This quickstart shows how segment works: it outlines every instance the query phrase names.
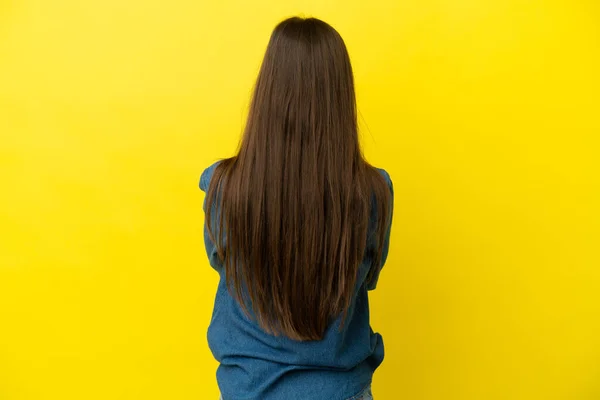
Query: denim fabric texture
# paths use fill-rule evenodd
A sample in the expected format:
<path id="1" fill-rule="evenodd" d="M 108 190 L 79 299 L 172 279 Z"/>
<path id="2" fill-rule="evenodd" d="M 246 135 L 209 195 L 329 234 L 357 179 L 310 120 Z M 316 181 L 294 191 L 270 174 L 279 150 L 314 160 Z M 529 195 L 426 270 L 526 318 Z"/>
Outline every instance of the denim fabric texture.
<path id="1" fill-rule="evenodd" d="M 369 385 L 370 386 L 359 394 L 348 399 L 346 400 L 373 400 L 373 394 L 372 396 L 371 386 Z M 221 396 L 218 400 L 223 400 Z"/>
<path id="2" fill-rule="evenodd" d="M 366 389 L 359 394 L 355 396 L 348 399 L 346 400 L 373 400 L 372 390 L 371 389 L 371 385 L 369 385 Z"/>

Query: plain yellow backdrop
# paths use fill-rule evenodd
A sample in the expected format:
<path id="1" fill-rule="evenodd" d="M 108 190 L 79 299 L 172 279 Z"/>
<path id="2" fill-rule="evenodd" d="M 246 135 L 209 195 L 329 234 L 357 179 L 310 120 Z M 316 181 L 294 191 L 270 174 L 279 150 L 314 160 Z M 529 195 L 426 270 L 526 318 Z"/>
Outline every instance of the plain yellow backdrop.
<path id="1" fill-rule="evenodd" d="M 205 166 L 235 151 L 251 89 L 271 30 L 278 21 L 293 14 L 315 15 L 333 24 L 346 40 L 355 69 L 362 138 L 368 160 L 389 170 L 395 182 L 396 206 L 391 253 L 377 289 L 372 295 L 372 326 L 385 336 L 387 359 L 374 378 L 376 400 L 600 399 L 600 144 L 600 3 L 592 0 L 480 0 L 314 1 L 0 0 L 0 400 L 217 399 L 216 368 L 205 341 L 218 277 L 207 264 L 202 243 L 202 195 L 196 184 Z"/>

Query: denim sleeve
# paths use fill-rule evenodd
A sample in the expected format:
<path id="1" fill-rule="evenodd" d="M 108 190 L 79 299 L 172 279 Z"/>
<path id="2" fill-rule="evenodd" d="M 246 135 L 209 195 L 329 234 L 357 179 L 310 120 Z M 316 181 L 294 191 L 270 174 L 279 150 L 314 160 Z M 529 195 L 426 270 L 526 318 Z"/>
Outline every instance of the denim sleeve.
<path id="1" fill-rule="evenodd" d="M 391 228 L 393 216 L 393 211 L 394 193 L 393 184 L 389 175 L 385 170 L 379 168 L 379 172 L 383 175 L 385 179 L 388 184 L 391 194 L 390 203 L 390 222 L 387 229 L 384 240 L 381 260 L 380 264 L 376 266 L 372 266 L 372 268 L 376 268 L 371 280 L 366 283 L 367 290 L 372 290 L 376 289 L 380 274 L 383 267 L 387 259 L 388 254 L 389 250 Z M 369 241 L 368 247 L 369 246 L 377 247 L 378 244 L 373 241 Z"/>
<path id="2" fill-rule="evenodd" d="M 219 258 L 217 249 L 215 244 L 210 238 L 210 237 L 205 223 L 204 232 L 204 240 L 206 252 L 208 257 L 210 266 L 218 272 L 222 271 L 222 264 Z"/>
<path id="3" fill-rule="evenodd" d="M 211 267 L 212 267 L 219 272 L 222 268 L 222 264 L 218 256 L 218 253 L 216 245 L 210 237 L 205 217 L 204 232 L 204 242 L 206 251 Z M 215 163 L 202 172 L 199 184 L 200 189 L 206 193 L 208 190 L 213 173 L 218 163 Z M 213 228 L 216 230 L 215 237 L 219 234 L 217 223 L 219 217 L 219 213 L 216 209 L 216 200 L 213 206 L 212 214 Z M 203 208 L 206 218 L 207 204 L 206 195 L 203 204 Z"/>
<path id="4" fill-rule="evenodd" d="M 216 162 L 204 170 L 201 175 L 199 185 L 200 189 L 204 192 L 207 192 L 209 187 L 210 182 L 215 169 L 218 166 L 219 162 Z"/>

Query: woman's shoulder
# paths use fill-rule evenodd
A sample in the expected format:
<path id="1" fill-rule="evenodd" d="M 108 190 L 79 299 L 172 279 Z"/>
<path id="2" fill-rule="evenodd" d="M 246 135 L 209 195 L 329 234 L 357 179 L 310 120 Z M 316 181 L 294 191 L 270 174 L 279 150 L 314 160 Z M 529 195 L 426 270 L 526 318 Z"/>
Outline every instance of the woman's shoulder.
<path id="1" fill-rule="evenodd" d="M 390 175 L 386 170 L 382 168 L 374 167 L 386 180 L 387 181 L 391 181 L 391 179 Z"/>
<path id="2" fill-rule="evenodd" d="M 222 161 L 217 161 L 205 169 L 202 173 L 200 179 L 199 186 L 202 191 L 206 192 L 208 189 L 211 180 L 213 175 L 216 168 L 221 162 Z"/>
<path id="3" fill-rule="evenodd" d="M 393 185 L 391 177 L 389 173 L 384 169 L 373 166 L 373 167 L 384 179 L 390 188 L 393 188 Z"/>

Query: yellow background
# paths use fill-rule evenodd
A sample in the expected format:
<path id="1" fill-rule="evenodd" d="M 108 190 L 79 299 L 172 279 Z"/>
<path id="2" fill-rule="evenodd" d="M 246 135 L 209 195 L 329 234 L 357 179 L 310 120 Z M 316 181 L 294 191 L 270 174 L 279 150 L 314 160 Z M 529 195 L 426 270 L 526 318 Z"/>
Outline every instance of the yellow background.
<path id="1" fill-rule="evenodd" d="M 376 400 L 600 399 L 600 185 L 598 169 L 600 121 L 600 3 L 593 0 L 482 0 L 314 1 L 0 0 L 0 400 L 141 399 L 216 399 L 215 367 L 205 339 L 218 277 L 208 266 L 202 243 L 202 196 L 196 185 L 203 167 L 235 150 L 252 85 L 272 27 L 282 18 L 299 13 L 321 17 L 336 27 L 346 40 L 355 68 L 363 141 L 368 159 L 391 172 L 397 190 L 392 252 L 372 301 L 372 325 L 385 336 L 387 359 L 375 376 L 374 391 Z"/>

